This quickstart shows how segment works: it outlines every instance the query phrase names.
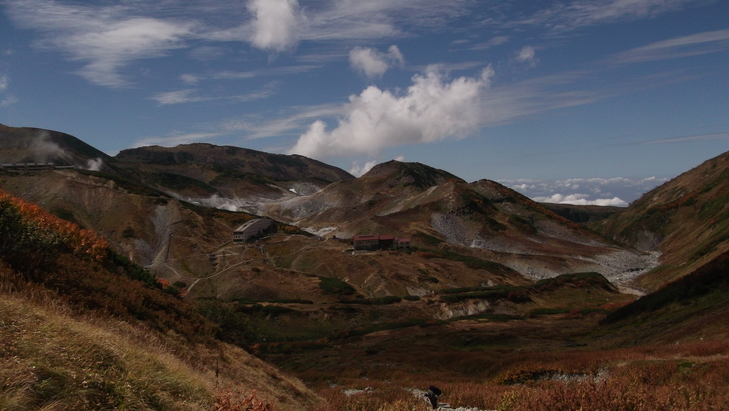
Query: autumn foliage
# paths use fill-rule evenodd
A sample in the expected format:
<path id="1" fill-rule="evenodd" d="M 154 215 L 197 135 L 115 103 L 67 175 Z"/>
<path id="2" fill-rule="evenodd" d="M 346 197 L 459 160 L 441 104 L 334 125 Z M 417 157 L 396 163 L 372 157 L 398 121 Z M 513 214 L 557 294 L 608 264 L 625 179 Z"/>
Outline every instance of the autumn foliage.
<path id="1" fill-rule="evenodd" d="M 6 291 L 37 295 L 69 303 L 76 311 L 100 315 L 109 315 L 123 319 L 135 319 L 154 329 L 165 332 L 172 331 L 188 339 L 211 338 L 215 333 L 215 326 L 203 317 L 190 305 L 164 290 L 165 286 L 148 272 L 112 250 L 105 239 L 93 232 L 79 228 L 76 224 L 59 219 L 34 205 L 0 191 L 0 274 L 0 288 Z"/>

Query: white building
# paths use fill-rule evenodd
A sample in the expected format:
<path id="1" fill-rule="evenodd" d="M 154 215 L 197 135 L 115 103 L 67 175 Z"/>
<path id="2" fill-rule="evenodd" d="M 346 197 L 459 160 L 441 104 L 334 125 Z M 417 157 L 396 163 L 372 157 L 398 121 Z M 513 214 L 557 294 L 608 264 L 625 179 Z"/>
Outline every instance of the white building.
<path id="1" fill-rule="evenodd" d="M 233 231 L 233 242 L 236 243 L 248 241 L 249 239 L 260 235 L 270 227 L 273 225 L 273 220 L 266 218 L 260 218 L 248 221 Z"/>

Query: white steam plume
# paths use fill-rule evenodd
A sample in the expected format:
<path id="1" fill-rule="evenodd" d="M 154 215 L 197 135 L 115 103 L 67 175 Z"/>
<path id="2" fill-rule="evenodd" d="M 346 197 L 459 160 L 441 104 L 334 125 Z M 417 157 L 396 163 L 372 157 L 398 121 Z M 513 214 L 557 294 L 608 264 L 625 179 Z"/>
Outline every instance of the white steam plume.
<path id="1" fill-rule="evenodd" d="M 89 159 L 86 164 L 86 170 L 93 171 L 100 171 L 102 166 L 103 166 L 103 160 L 100 158 L 97 158 L 93 159 Z"/>
<path id="2" fill-rule="evenodd" d="M 31 142 L 30 147 L 35 162 L 52 162 L 55 158 L 68 159 L 70 156 L 54 142 L 50 140 L 50 134 L 46 131 L 41 131 Z"/>

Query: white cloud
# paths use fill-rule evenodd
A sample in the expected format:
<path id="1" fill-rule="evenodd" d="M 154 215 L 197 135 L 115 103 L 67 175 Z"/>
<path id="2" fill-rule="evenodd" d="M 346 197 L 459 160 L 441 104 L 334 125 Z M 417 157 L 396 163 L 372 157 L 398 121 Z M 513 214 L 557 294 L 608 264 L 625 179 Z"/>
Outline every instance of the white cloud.
<path id="1" fill-rule="evenodd" d="M 646 192 L 667 181 L 669 178 L 659 178 L 653 176 L 639 179 L 622 177 L 608 178 L 577 178 L 558 180 L 503 180 L 499 182 L 527 196 L 535 201 L 542 202 L 587 205 L 609 205 L 624 206 L 638 198 Z"/>
<path id="2" fill-rule="evenodd" d="M 342 106 L 326 104 L 324 105 L 305 107 L 298 107 L 294 108 L 293 113 L 289 113 L 281 118 L 262 122 L 258 116 L 250 116 L 245 118 L 228 120 L 222 123 L 220 128 L 228 132 L 247 132 L 246 139 L 256 139 L 295 133 L 299 134 L 301 130 L 306 128 L 312 120 L 323 117 L 340 116 L 343 112 Z"/>
<path id="3" fill-rule="evenodd" d="M 8 90 L 10 82 L 10 77 L 6 74 L 2 74 L 0 77 L 0 93 L 3 93 Z M 17 98 L 12 95 L 6 95 L 5 98 L 0 99 L 0 107 L 7 107 L 12 105 L 18 102 Z"/>
<path id="4" fill-rule="evenodd" d="M 628 203 L 618 197 L 598 199 L 594 200 L 588 200 L 589 195 L 583 194 L 572 194 L 568 195 L 554 194 L 552 196 L 546 197 L 537 197 L 533 198 L 534 201 L 546 203 L 561 204 L 584 205 L 613 206 L 623 207 L 628 206 Z"/>
<path id="5" fill-rule="evenodd" d="M 125 86 L 129 82 L 118 72 L 124 67 L 134 60 L 164 56 L 170 50 L 183 47 L 183 39 L 191 34 L 192 24 L 167 21 L 151 18 L 128 15 L 129 10 L 119 7 L 94 7 L 62 5 L 55 2 L 45 2 L 30 0 L 11 0 L 6 3 L 11 17 L 22 26 L 38 30 L 45 33 L 45 38 L 33 44 L 38 47 L 56 49 L 68 55 L 71 60 L 81 61 L 86 63 L 77 73 L 93 83 L 104 86 L 115 87 Z"/>
<path id="6" fill-rule="evenodd" d="M 183 83 L 192 85 L 196 84 L 203 79 L 200 76 L 192 74 L 184 74 L 180 76 L 180 78 Z"/>
<path id="7" fill-rule="evenodd" d="M 233 102 L 237 103 L 248 102 L 267 98 L 274 94 L 276 83 L 269 83 L 259 90 L 245 94 L 233 95 L 203 95 L 197 94 L 198 89 L 188 89 L 158 93 L 148 98 L 151 100 L 157 101 L 159 105 L 170 105 L 210 101 Z"/>
<path id="8" fill-rule="evenodd" d="M 252 23 L 253 30 L 253 34 L 250 40 L 253 46 L 264 50 L 283 51 L 292 47 L 298 42 L 299 36 L 299 24 L 301 17 L 298 10 L 298 0 L 250 0 L 248 4 L 248 10 L 254 15 L 254 19 Z"/>
<path id="9" fill-rule="evenodd" d="M 0 101 L 0 107 L 7 107 L 14 104 L 18 102 L 18 99 L 14 96 L 9 96 Z"/>
<path id="10" fill-rule="evenodd" d="M 497 36 L 492 38 L 485 42 L 479 43 L 470 48 L 473 50 L 486 50 L 496 46 L 501 45 L 509 41 L 510 36 Z"/>
<path id="11" fill-rule="evenodd" d="M 711 53 L 727 50 L 729 49 L 729 29 L 715 31 L 698 33 L 690 35 L 657 42 L 644 46 L 632 49 L 618 54 L 613 57 L 612 61 L 616 63 L 630 63 L 651 61 L 685 57 Z"/>
<path id="12" fill-rule="evenodd" d="M 518 53 L 516 57 L 517 61 L 524 63 L 530 67 L 534 67 L 537 62 L 535 55 L 535 49 L 531 46 L 524 46 Z"/>
<path id="13" fill-rule="evenodd" d="M 396 45 L 393 45 L 388 48 L 388 57 L 391 61 L 395 63 L 401 67 L 405 64 L 404 56 Z"/>
<path id="14" fill-rule="evenodd" d="M 395 95 L 389 91 L 370 86 L 359 95 L 350 97 L 350 101 L 343 109 L 345 114 L 335 129 L 328 131 L 326 123 L 320 120 L 315 121 L 301 137 L 289 152 L 317 158 L 365 153 L 376 154 L 383 148 L 401 145 L 433 142 L 449 138 L 461 138 L 481 124 L 481 95 L 488 87 L 493 71 L 490 67 L 482 71 L 481 76 L 475 78 L 461 77 L 449 82 L 436 67 L 430 67 L 424 74 L 413 76 L 413 84 L 402 97 Z"/>
<path id="15" fill-rule="evenodd" d="M 206 99 L 202 97 L 191 95 L 197 90 L 191 89 L 181 90 L 176 91 L 157 93 L 149 99 L 157 101 L 161 105 L 170 105 L 186 103 L 195 102 L 205 101 Z"/>
<path id="16" fill-rule="evenodd" d="M 388 53 L 382 53 L 375 49 L 360 47 L 355 47 L 350 51 L 349 58 L 350 63 L 353 68 L 363 73 L 366 77 L 371 78 L 380 77 L 390 68 L 391 64 L 402 66 L 404 65 L 404 58 L 397 46 L 393 45 L 388 49 Z"/>
<path id="17" fill-rule="evenodd" d="M 651 18 L 663 13 L 680 10 L 691 6 L 696 1 L 692 0 L 580 0 L 567 3 L 561 2 L 556 3 L 550 8 L 539 11 L 531 17 L 520 22 L 522 24 L 533 24 L 542 25 L 555 30 L 568 30 L 595 25 L 644 18 Z"/>
<path id="18" fill-rule="evenodd" d="M 364 73 L 368 77 L 370 78 L 382 76 L 388 69 L 388 64 L 382 56 L 375 49 L 356 47 L 350 51 L 349 60 L 352 67 Z"/>

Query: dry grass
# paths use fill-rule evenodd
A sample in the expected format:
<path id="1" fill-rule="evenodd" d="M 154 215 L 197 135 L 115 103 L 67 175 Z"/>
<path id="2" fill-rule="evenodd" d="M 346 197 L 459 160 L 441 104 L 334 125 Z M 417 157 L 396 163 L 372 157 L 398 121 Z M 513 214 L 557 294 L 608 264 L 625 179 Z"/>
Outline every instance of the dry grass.
<path id="1" fill-rule="evenodd" d="M 405 411 L 429 409 L 425 401 L 412 393 L 412 388 L 423 388 L 432 383 L 444 391 L 441 401 L 449 403 L 453 407 L 475 407 L 482 410 L 539 411 L 570 410 L 596 411 L 623 410 L 646 411 L 675 410 L 724 410 L 729 402 L 729 341 L 699 342 L 676 346 L 658 346 L 606 351 L 585 351 L 554 353 L 542 359 L 538 353 L 527 353 L 515 367 L 507 366 L 494 378 L 477 382 L 465 375 L 442 380 L 425 378 L 421 375 L 413 374 L 391 382 L 357 378 L 338 381 L 344 385 L 322 387 L 319 394 L 329 401 L 327 405 L 315 408 L 316 411 L 350 410 L 367 411 Z M 347 396 L 345 388 L 364 390 Z"/>
<path id="2" fill-rule="evenodd" d="M 257 404 L 268 404 L 271 409 L 304 410 L 309 404 L 317 401 L 316 397 L 299 382 L 237 348 L 222 344 L 203 346 L 186 344 L 173 334 L 163 335 L 149 329 L 110 319 L 72 317 L 58 310 L 58 303 L 50 301 L 46 304 L 30 303 L 25 299 L 5 294 L 0 300 L 0 409 L 7 410 L 86 410 L 109 409 L 148 410 L 208 410 L 220 403 L 222 391 L 233 404 L 241 403 L 236 398 L 246 398 L 252 390 L 258 390 Z"/>

